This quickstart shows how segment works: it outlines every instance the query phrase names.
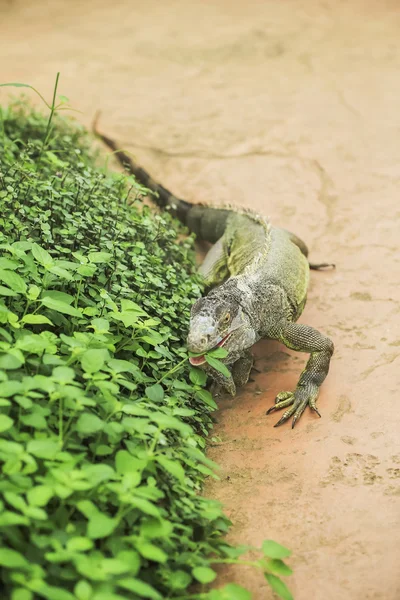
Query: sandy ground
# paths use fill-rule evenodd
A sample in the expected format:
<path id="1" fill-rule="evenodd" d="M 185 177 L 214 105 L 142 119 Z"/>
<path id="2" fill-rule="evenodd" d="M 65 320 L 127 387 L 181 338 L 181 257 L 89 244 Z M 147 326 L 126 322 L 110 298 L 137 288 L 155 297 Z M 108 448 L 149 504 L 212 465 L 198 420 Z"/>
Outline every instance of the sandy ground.
<path id="1" fill-rule="evenodd" d="M 400 413 L 398 392 L 400 359 L 399 292 L 400 88 L 400 6 L 397 1 L 287 0 L 146 1 L 1 1 L 0 6 L 0 80 L 30 82 L 49 98 L 57 69 L 62 72 L 60 89 L 83 114 L 80 118 L 89 124 L 96 109 L 103 109 L 102 128 L 134 152 L 140 162 L 176 193 L 192 201 L 231 202 L 260 209 L 276 224 L 294 230 L 309 243 L 313 260 L 336 261 L 336 272 L 313 273 L 308 304 L 301 320 L 330 335 L 337 348 L 319 400 L 322 420 L 307 411 L 293 432 L 288 425 L 274 430 L 277 415 L 264 416 L 278 391 L 293 388 L 306 359 L 274 343 L 265 343 L 256 348 L 258 375 L 235 400 L 222 400 L 215 432 L 223 443 L 210 449 L 210 455 L 221 464 L 221 481 L 209 485 L 207 492 L 223 502 L 234 523 L 229 539 L 257 545 L 271 537 L 293 549 L 294 574 L 289 583 L 297 600 L 398 600 L 400 596 Z M 222 581 L 234 580 L 249 586 L 257 599 L 273 597 L 261 575 L 234 567 L 222 573 Z"/>

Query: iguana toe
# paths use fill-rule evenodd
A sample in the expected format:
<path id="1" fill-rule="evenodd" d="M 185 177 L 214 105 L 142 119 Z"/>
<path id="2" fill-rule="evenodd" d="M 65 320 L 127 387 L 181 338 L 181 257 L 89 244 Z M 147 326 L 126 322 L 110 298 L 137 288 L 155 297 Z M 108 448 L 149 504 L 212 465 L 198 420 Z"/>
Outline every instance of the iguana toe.
<path id="1" fill-rule="evenodd" d="M 294 393 L 292 392 L 279 392 L 275 399 L 275 405 L 268 409 L 266 413 L 267 415 L 270 414 L 276 410 L 282 409 L 287 407 L 293 404 L 294 400 Z"/>

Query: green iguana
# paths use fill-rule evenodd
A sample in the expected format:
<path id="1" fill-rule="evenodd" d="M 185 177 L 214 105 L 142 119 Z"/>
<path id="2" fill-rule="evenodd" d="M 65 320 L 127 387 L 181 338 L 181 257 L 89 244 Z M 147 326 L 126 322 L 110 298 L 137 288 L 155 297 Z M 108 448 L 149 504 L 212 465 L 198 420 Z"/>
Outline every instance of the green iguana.
<path id="1" fill-rule="evenodd" d="M 305 307 L 309 278 L 309 268 L 317 269 L 332 266 L 327 264 L 314 265 L 307 262 L 308 251 L 306 245 L 292 233 L 271 226 L 267 219 L 250 211 L 240 212 L 226 208 L 215 208 L 192 204 L 177 198 L 151 178 L 147 172 L 135 165 L 129 156 L 119 149 L 114 141 L 106 136 L 98 133 L 94 122 L 93 130 L 114 153 L 119 160 L 136 178 L 141 184 L 157 194 L 156 203 L 163 208 L 167 208 L 199 238 L 213 244 L 199 270 L 211 291 L 192 305 L 187 345 L 190 352 L 199 355 L 190 359 L 191 364 L 205 369 L 213 379 L 212 393 L 226 391 L 234 397 L 237 387 L 247 383 L 254 362 L 250 348 L 261 338 L 277 340 L 293 350 L 310 353 L 310 357 L 294 391 L 285 391 L 278 394 L 274 405 L 266 413 L 285 408 L 285 412 L 275 426 L 279 426 L 293 416 L 293 428 L 308 404 L 320 417 L 316 404 L 320 386 L 327 376 L 334 346 L 331 340 L 310 326 L 295 323 Z M 229 354 L 222 360 L 231 372 L 227 378 L 207 364 L 203 353 L 222 345 Z"/>

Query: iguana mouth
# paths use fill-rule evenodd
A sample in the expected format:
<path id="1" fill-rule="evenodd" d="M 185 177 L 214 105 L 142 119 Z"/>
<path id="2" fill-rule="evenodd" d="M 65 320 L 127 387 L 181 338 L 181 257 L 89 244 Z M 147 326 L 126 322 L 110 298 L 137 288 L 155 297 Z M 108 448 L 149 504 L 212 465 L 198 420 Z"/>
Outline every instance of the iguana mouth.
<path id="1" fill-rule="evenodd" d="M 201 356 L 191 357 L 189 358 L 189 362 L 194 366 L 198 366 L 202 365 L 207 362 L 206 361 L 205 357 L 206 356 L 202 355 Z M 228 333 L 217 345 L 212 348 L 215 349 L 224 345 L 232 333 Z"/>

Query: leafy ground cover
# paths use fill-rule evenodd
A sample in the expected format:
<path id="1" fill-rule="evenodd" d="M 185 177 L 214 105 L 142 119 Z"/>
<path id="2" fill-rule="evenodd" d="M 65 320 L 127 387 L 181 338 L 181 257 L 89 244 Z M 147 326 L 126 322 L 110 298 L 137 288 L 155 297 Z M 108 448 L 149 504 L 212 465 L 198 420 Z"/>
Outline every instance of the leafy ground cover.
<path id="1" fill-rule="evenodd" d="M 201 283 L 195 273 L 192 237 L 177 238 L 182 231 L 169 215 L 155 215 L 137 198 L 144 190 L 131 178 L 121 174 L 105 175 L 96 165 L 87 132 L 51 112 L 51 121 L 19 101 L 2 110 L 0 125 L 0 421 L 0 541 L 1 597 L 17 600 L 104 600 L 182 598 L 246 600 L 250 594 L 235 584 L 207 592 L 202 586 L 216 579 L 213 563 L 237 561 L 244 548 L 232 548 L 223 538 L 229 524 L 218 503 L 200 496 L 204 476 L 215 476 L 215 466 L 203 453 L 215 403 L 204 387 L 205 373 L 188 366 L 184 337 L 191 305 L 201 292 Z M 249 563 L 262 569 L 272 588 L 284 598 L 292 598 L 279 576 L 292 573 L 282 560 L 290 552 L 274 542 L 264 542 L 262 558 Z"/>

